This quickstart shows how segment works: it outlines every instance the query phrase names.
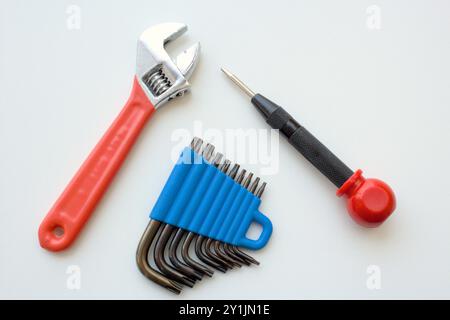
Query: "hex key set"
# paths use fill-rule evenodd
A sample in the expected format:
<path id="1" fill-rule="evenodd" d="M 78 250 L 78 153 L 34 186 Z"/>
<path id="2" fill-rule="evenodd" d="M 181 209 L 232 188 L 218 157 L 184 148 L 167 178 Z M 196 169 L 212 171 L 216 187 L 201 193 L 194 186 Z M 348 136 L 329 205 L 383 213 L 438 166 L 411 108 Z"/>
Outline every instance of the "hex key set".
<path id="1" fill-rule="evenodd" d="M 260 183 L 260 177 L 253 178 L 253 174 L 241 169 L 239 164 L 233 164 L 220 153 L 214 153 L 214 146 L 195 137 L 189 147 L 183 151 L 156 203 L 150 215 L 150 221 L 142 237 L 137 250 L 137 263 L 142 273 L 148 278 L 178 294 L 182 288 L 181 284 L 191 287 L 204 276 L 211 276 L 214 269 L 224 272 L 228 269 L 244 265 L 259 264 L 256 260 L 239 249 L 243 247 L 254 250 L 262 248 L 268 241 L 272 232 L 272 225 L 269 219 L 258 210 L 266 183 Z M 262 231 L 258 239 L 254 240 L 245 237 L 252 222 L 262 225 Z M 148 261 L 149 256 L 153 257 L 154 263 L 159 270 L 153 269 Z M 192 245 L 197 259 L 193 259 L 189 254 Z M 166 259 L 165 251 L 167 250 L 171 265 Z M 182 260 L 177 255 L 180 251 Z M 150 252 L 153 244 L 154 252 Z"/>
<path id="2" fill-rule="evenodd" d="M 231 268 L 260 263 L 241 249 L 259 250 L 266 245 L 272 233 L 272 222 L 258 210 L 267 183 L 261 183 L 260 178 L 255 178 L 238 164 L 233 164 L 221 154 L 214 152 L 215 147 L 196 137 L 182 153 L 150 214 L 150 220 L 139 243 L 136 256 L 138 268 L 146 277 L 173 292 L 180 293 L 184 285 L 191 287 L 205 276 L 211 277 L 215 269 L 224 273 Z M 127 156 L 142 130 L 157 109 L 173 99 L 180 97 L 190 90 L 189 80 L 199 60 L 200 44 L 196 43 L 181 53 L 173 61 L 165 49 L 166 45 L 187 31 L 187 25 L 180 23 L 163 23 L 147 28 L 138 39 L 136 68 L 131 94 L 122 110 L 51 208 L 39 227 L 38 236 L 41 247 L 54 252 L 65 250 L 75 241 Z M 362 177 L 362 170 L 353 171 L 281 107 L 259 94 L 254 92 L 228 70 L 221 70 L 249 96 L 253 104 L 272 128 L 279 130 L 296 150 L 338 188 L 336 194 L 347 198 L 347 209 L 353 219 L 363 227 L 378 227 L 395 211 L 396 199 L 393 190 L 382 180 Z M 247 232 L 252 222 L 262 226 L 262 231 L 257 240 L 247 238 Z"/>

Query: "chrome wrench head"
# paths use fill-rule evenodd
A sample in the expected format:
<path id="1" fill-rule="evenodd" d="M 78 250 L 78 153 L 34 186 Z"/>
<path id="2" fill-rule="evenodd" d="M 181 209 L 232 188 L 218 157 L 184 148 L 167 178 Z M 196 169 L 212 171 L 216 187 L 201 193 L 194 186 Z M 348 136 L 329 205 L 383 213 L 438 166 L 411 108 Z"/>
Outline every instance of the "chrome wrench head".
<path id="1" fill-rule="evenodd" d="M 165 49 L 165 45 L 170 42 L 176 39 L 187 31 L 187 25 L 180 23 L 163 23 L 151 27 L 144 31 L 141 35 L 138 42 L 137 53 L 136 76 L 140 85 L 155 108 L 159 107 L 169 100 L 182 95 L 189 90 L 190 86 L 188 79 L 190 77 L 198 62 L 200 50 L 200 43 L 196 43 L 178 55 L 174 62 Z"/>

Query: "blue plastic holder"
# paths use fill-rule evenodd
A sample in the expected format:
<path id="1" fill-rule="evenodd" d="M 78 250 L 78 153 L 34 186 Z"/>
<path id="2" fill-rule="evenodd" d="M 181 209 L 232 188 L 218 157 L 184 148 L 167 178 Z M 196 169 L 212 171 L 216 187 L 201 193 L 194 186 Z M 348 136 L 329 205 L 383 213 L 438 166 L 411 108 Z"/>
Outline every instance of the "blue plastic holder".
<path id="1" fill-rule="evenodd" d="M 153 209 L 150 214 L 150 218 L 165 223 L 217 240 L 233 245 L 255 250 L 262 248 L 267 244 L 273 229 L 271 221 L 258 210 L 261 200 L 190 148 L 185 148 L 181 154 L 164 187 Z M 254 240 L 246 237 L 247 232 L 253 222 L 261 225 L 262 231 L 258 239 Z"/>

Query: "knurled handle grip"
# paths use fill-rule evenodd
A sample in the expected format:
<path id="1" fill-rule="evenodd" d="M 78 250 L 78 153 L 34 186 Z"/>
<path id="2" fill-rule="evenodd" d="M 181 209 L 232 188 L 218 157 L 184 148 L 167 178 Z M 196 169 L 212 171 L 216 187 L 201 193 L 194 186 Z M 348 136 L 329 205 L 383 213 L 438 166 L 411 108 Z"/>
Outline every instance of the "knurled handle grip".
<path id="1" fill-rule="evenodd" d="M 347 166 L 316 138 L 307 130 L 302 126 L 286 111 L 281 107 L 275 104 L 261 95 L 257 94 L 252 99 L 252 103 L 259 107 L 265 107 L 262 110 L 268 124 L 274 129 L 278 129 L 285 135 L 292 146 L 293 146 L 313 165 L 337 187 L 340 188 L 354 172 Z"/>
<path id="2" fill-rule="evenodd" d="M 61 251 L 71 245 L 88 219 L 123 162 L 142 129 L 153 113 L 155 109 L 145 94 L 135 77 L 132 91 L 129 99 L 120 113 L 89 155 L 41 223 L 38 234 L 41 247 L 51 251 Z"/>
<path id="3" fill-rule="evenodd" d="M 291 145 L 296 149 L 312 164 L 338 188 L 344 184 L 353 173 L 353 171 L 349 168 L 325 146 L 306 129 L 300 125 L 288 139 Z"/>

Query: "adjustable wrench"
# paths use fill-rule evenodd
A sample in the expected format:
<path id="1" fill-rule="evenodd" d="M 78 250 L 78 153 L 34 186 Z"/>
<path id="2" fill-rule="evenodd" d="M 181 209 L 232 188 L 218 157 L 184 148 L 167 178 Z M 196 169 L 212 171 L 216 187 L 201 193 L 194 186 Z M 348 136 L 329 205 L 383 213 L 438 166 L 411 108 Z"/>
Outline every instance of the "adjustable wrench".
<path id="1" fill-rule="evenodd" d="M 173 98 L 181 96 L 189 89 L 190 85 L 187 80 L 194 70 L 199 58 L 200 44 L 195 44 L 183 52 L 173 61 L 165 50 L 163 45 L 177 38 L 187 30 L 187 26 L 180 23 L 164 23 L 149 28 L 142 33 L 138 41 L 136 73 L 131 94 L 123 109 L 97 144 L 41 223 L 38 233 L 40 244 L 43 248 L 52 251 L 60 251 L 70 246 L 88 219 L 121 165 L 145 124 L 151 117 L 154 111 Z"/>

